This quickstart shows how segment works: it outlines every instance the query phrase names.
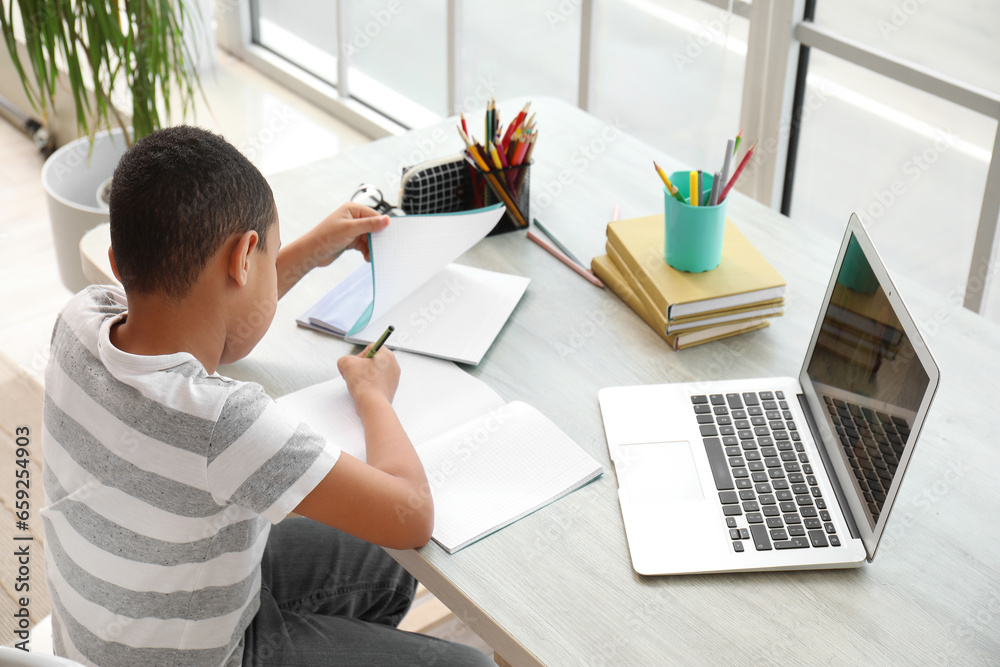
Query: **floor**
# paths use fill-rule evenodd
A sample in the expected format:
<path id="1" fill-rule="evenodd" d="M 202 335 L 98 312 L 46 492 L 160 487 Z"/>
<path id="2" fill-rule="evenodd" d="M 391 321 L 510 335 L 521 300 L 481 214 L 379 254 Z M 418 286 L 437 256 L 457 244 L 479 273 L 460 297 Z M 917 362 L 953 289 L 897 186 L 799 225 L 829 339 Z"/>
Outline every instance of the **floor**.
<path id="1" fill-rule="evenodd" d="M 0 352 L 42 381 L 52 326 L 57 314 L 72 293 L 60 283 L 40 172 L 44 161 L 31 140 L 0 119 L 0 201 L 5 202 L 0 210 L 0 314 Z M 300 165 L 367 143 L 370 139 L 318 108 L 304 101 L 229 55 L 219 53 L 217 68 L 201 76 L 208 104 L 199 100 L 191 123 L 220 132 L 245 153 L 265 175 Z M 490 653 L 489 647 L 457 618 L 427 611 L 440 604 L 430 594 L 420 597 L 412 615 L 421 623 L 403 621 L 410 627 L 425 627 L 428 634 L 465 643 Z"/>
<path id="2" fill-rule="evenodd" d="M 31 141 L 7 123 L 0 121 L 0 200 L 4 203 L 0 213 L 0 350 L 40 379 L 47 356 L 48 343 L 55 315 L 71 294 L 60 282 L 40 177 L 43 159 Z"/>

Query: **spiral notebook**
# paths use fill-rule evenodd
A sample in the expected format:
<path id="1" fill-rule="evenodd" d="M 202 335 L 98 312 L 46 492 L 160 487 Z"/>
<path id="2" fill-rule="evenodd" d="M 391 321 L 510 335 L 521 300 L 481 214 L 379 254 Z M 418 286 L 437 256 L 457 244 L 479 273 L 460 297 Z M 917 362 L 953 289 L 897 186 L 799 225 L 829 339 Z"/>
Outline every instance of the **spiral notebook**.
<path id="1" fill-rule="evenodd" d="M 449 362 L 401 352 L 397 356 L 402 376 L 392 405 L 423 463 L 435 504 L 434 540 L 451 554 L 553 502 L 601 475 L 604 469 L 598 463 L 537 409 L 518 401 L 506 403 L 491 387 Z M 347 453 L 365 461 L 364 432 L 343 379 L 337 378 L 282 397 L 277 402 Z"/>
<path id="2" fill-rule="evenodd" d="M 371 262 L 362 265 L 297 319 L 297 324 L 344 337 L 350 343 L 368 344 L 376 340 L 390 324 L 396 329 L 386 344 L 393 350 L 403 350 L 475 365 L 479 363 L 498 335 L 531 281 L 526 278 L 453 263 L 461 255 L 486 236 L 505 211 L 501 205 L 466 212 L 437 215 L 417 215 L 394 218 L 386 229 L 370 235 Z"/>

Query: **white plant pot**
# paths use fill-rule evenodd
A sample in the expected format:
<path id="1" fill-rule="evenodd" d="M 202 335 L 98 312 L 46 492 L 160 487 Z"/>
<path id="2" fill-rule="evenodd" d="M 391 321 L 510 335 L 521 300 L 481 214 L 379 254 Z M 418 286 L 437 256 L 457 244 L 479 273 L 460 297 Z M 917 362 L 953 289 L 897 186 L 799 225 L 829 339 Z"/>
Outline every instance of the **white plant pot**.
<path id="1" fill-rule="evenodd" d="M 90 282 L 84 275 L 81 264 L 80 241 L 86 232 L 109 219 L 107 211 L 98 205 L 96 194 L 100 185 L 111 176 L 127 147 L 122 130 L 118 129 L 110 132 L 100 132 L 95 137 L 92 151 L 89 138 L 83 137 L 63 146 L 47 159 L 42 170 L 42 182 L 46 196 L 61 280 L 74 293 L 86 287 Z"/>

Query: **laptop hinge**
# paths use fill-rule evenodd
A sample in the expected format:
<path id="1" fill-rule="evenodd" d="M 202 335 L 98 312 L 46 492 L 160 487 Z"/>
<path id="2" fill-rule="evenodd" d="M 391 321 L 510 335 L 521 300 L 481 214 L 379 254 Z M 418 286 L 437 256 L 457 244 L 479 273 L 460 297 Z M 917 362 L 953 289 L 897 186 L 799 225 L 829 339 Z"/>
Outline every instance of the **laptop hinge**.
<path id="1" fill-rule="evenodd" d="M 853 539 L 860 539 L 860 534 L 845 495 L 833 468 L 830 458 L 813 417 L 806 398 L 804 394 L 796 394 L 810 431 L 816 444 L 825 469 L 830 480 Z"/>

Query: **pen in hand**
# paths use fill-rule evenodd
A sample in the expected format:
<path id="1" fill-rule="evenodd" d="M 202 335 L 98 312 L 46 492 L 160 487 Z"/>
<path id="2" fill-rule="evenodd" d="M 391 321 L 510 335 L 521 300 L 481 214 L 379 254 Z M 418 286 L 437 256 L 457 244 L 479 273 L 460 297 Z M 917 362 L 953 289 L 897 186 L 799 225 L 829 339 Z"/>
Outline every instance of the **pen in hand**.
<path id="1" fill-rule="evenodd" d="M 373 358 L 385 342 L 388 337 L 394 330 L 394 326 L 390 325 L 364 356 L 364 358 Z"/>

